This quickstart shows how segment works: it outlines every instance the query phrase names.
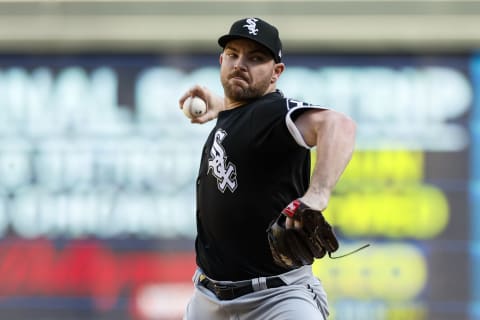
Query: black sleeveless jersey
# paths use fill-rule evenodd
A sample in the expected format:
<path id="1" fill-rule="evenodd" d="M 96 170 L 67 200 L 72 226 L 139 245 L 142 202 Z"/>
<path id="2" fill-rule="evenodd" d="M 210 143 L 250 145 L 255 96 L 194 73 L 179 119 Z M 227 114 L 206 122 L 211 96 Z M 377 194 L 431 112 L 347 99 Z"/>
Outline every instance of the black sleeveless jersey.
<path id="1" fill-rule="evenodd" d="M 220 112 L 215 126 L 208 137 L 203 149 L 197 183 L 197 236 L 195 245 L 198 265 L 212 279 L 235 281 L 278 274 L 288 271 L 276 265 L 273 261 L 268 243 L 266 231 L 270 222 L 293 200 L 304 195 L 309 184 L 310 172 L 310 152 L 308 147 L 299 145 L 288 127 L 287 122 L 304 110 L 308 109 L 309 105 L 286 98 L 277 90 L 243 106 Z"/>

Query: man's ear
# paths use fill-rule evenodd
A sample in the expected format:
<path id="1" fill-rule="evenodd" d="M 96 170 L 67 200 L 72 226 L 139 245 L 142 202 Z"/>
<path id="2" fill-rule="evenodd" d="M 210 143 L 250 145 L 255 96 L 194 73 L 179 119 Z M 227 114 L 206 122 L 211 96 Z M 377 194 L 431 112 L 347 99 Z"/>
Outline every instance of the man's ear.
<path id="1" fill-rule="evenodd" d="M 223 52 L 222 52 L 219 57 L 219 64 L 221 65 L 223 61 Z"/>
<path id="2" fill-rule="evenodd" d="M 285 69 L 285 65 L 282 63 L 277 63 L 274 68 L 273 73 L 271 79 L 271 83 L 275 83 L 279 78 L 281 74 L 282 74 Z"/>

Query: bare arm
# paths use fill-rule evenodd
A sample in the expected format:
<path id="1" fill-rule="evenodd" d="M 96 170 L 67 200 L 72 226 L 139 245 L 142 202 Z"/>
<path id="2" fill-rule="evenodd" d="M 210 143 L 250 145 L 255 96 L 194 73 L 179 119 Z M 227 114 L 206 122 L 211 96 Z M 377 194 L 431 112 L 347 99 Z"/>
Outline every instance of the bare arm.
<path id="1" fill-rule="evenodd" d="M 306 143 L 311 147 L 316 146 L 317 152 L 317 158 L 309 187 L 304 195 L 300 200 L 315 209 L 323 210 L 327 207 L 331 193 L 336 184 L 349 162 L 354 151 L 356 126 L 352 119 L 341 113 L 330 110 L 310 110 L 301 115 L 294 123 L 300 131 Z M 289 222 L 287 218 L 287 226 L 291 227 L 293 223 L 292 218 Z"/>
<path id="2" fill-rule="evenodd" d="M 217 118 L 219 112 L 225 109 L 224 104 L 224 98 L 216 95 L 207 88 L 202 86 L 196 85 L 184 93 L 179 100 L 179 106 L 181 110 L 183 108 L 183 104 L 186 99 L 191 96 L 197 96 L 203 99 L 207 104 L 207 113 L 199 117 L 191 119 L 191 123 L 199 123 L 201 124 Z"/>

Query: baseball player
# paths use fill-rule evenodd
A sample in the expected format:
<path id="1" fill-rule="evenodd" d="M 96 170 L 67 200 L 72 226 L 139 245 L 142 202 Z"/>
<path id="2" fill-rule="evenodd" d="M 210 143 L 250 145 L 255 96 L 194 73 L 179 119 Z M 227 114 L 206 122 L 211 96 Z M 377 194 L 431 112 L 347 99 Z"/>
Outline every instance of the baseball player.
<path id="1" fill-rule="evenodd" d="M 187 91 L 179 100 L 180 107 L 189 96 L 198 96 L 207 102 L 208 112 L 199 117 L 192 119 L 192 123 L 203 123 L 216 118 L 216 124 L 209 135 L 203 149 L 196 185 L 196 204 L 197 234 L 195 246 L 198 267 L 193 277 L 195 290 L 186 308 L 184 319 L 214 320 L 221 319 L 260 319 L 291 320 L 326 319 L 328 315 L 327 298 L 321 283 L 312 273 L 311 264 L 314 258 L 335 250 L 322 245 L 333 242 L 316 225 L 323 223 L 302 218 L 305 211 L 316 217 L 326 208 L 333 188 L 350 160 L 354 148 L 355 124 L 350 118 L 339 112 L 287 98 L 275 86 L 286 67 L 282 60 L 282 46 L 277 28 L 259 18 L 246 18 L 233 23 L 228 33 L 217 40 L 223 50 L 219 57 L 221 82 L 224 89 L 224 98 L 213 94 L 208 88 L 196 86 Z M 312 175 L 310 175 L 310 149 L 317 147 L 317 161 Z M 306 237 L 304 228 L 315 223 L 315 235 Z M 321 244 L 323 252 L 317 254 L 310 243 L 317 242 Z M 271 234 L 272 221 L 282 228 L 280 233 Z M 291 251 L 275 251 L 292 245 Z M 309 246 L 306 250 L 300 246 L 308 241 Z M 297 253 L 309 256 L 298 258 Z M 283 222 L 278 222 L 278 217 L 283 217 Z"/>

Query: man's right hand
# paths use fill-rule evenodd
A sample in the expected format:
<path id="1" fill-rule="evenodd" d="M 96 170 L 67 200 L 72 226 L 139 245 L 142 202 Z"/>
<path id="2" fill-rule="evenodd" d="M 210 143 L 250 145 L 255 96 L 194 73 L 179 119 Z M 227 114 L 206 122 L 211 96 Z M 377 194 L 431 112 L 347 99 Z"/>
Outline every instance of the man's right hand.
<path id="1" fill-rule="evenodd" d="M 189 97 L 197 96 L 206 101 L 207 105 L 207 112 L 202 116 L 191 119 L 191 123 L 197 123 L 201 124 L 217 118 L 219 112 L 224 110 L 224 99 L 221 97 L 216 95 L 212 92 L 206 87 L 197 85 L 188 90 L 183 94 L 179 100 L 179 105 L 180 109 L 182 109 L 184 101 Z"/>

